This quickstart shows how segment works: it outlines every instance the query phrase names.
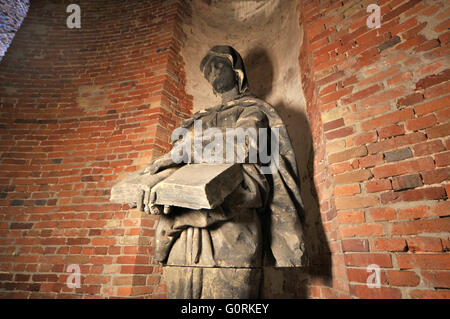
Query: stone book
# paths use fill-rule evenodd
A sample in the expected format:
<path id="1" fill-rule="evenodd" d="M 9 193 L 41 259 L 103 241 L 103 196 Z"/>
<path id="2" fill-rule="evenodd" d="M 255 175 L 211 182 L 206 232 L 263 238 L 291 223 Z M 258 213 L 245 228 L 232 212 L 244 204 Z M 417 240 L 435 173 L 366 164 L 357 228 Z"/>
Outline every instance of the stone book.
<path id="1" fill-rule="evenodd" d="M 202 163 L 200 164 L 188 164 L 176 170 L 175 172 L 155 186 L 156 198 L 156 204 L 163 205 L 176 206 L 194 209 L 211 209 L 221 204 L 224 200 L 243 180 L 242 170 L 239 164 L 212 164 Z"/>
<path id="2" fill-rule="evenodd" d="M 176 168 L 169 168 L 162 171 L 156 174 L 144 174 L 145 167 L 130 174 L 124 179 L 112 187 L 111 192 L 110 201 L 116 203 L 126 203 L 130 205 L 130 207 L 137 207 L 137 200 L 143 200 L 137 195 L 143 190 L 150 191 L 149 185 L 155 185 L 169 176 L 176 171 Z"/>

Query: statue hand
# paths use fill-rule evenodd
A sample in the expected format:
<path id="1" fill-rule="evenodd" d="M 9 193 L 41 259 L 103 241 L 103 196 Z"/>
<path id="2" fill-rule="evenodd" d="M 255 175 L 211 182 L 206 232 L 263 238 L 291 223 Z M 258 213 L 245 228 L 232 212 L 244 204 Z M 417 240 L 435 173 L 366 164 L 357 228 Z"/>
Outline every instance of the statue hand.
<path id="1" fill-rule="evenodd" d="M 156 187 L 144 187 L 141 191 L 139 195 L 140 196 L 137 201 L 138 205 L 138 209 L 152 215 L 159 215 L 163 212 L 165 214 L 169 214 L 171 206 L 165 205 L 160 205 L 156 204 Z"/>

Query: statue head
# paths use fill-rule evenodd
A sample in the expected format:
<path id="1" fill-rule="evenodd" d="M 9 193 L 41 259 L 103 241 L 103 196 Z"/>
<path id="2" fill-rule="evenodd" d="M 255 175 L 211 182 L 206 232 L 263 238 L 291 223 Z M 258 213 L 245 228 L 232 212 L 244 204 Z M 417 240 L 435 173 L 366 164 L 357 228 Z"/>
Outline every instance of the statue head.
<path id="1" fill-rule="evenodd" d="M 222 94 L 231 90 L 236 87 L 239 94 L 244 93 L 248 87 L 246 75 L 243 61 L 239 53 L 230 46 L 221 45 L 212 47 L 201 61 L 200 69 L 207 80 L 212 85 L 214 92 Z"/>

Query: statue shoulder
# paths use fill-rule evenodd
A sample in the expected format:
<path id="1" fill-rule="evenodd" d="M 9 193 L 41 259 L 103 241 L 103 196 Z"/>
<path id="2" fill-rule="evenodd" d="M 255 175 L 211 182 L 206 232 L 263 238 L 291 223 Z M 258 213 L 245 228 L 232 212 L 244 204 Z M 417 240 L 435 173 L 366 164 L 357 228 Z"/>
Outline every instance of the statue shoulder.
<path id="1" fill-rule="evenodd" d="M 220 106 L 216 106 L 208 108 L 196 112 L 189 118 L 181 122 L 180 127 L 184 127 L 185 128 L 191 126 L 195 120 L 201 119 L 203 117 L 220 108 Z"/>
<path id="2" fill-rule="evenodd" d="M 283 123 L 282 122 L 281 118 L 278 112 L 271 104 L 260 98 L 252 94 L 248 94 L 242 98 L 242 104 L 246 106 L 256 106 L 270 119 L 271 125 L 272 126 L 278 126 Z"/>

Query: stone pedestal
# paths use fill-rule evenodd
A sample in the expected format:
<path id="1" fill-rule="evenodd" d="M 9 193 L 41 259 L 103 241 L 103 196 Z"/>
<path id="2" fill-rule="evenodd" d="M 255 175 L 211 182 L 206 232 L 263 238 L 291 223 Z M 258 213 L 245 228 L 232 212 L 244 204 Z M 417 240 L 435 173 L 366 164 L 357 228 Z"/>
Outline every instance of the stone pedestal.
<path id="1" fill-rule="evenodd" d="M 219 268 L 197 267 L 169 266 L 164 266 L 163 273 L 163 278 L 167 285 L 168 297 L 170 299 L 255 299 L 259 297 L 259 290 L 262 276 L 262 272 L 261 268 Z"/>

